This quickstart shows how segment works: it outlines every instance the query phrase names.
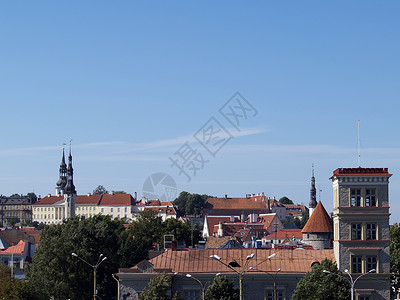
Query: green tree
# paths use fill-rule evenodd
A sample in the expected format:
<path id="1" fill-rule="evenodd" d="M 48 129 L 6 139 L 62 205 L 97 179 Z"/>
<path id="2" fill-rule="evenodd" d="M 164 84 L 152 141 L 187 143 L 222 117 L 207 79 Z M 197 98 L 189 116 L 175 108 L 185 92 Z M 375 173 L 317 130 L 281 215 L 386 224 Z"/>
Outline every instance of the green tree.
<path id="1" fill-rule="evenodd" d="M 180 241 L 184 240 L 186 245 L 192 245 L 193 241 L 193 245 L 197 244 L 200 239 L 201 235 L 200 231 L 194 226 L 190 223 L 184 223 L 173 218 L 169 218 L 164 222 L 163 231 L 163 235 L 168 234 L 173 234 L 175 239 L 175 240 Z"/>
<path id="2" fill-rule="evenodd" d="M 108 190 L 106 190 L 104 186 L 100 185 L 98 187 L 94 189 L 92 193 L 93 195 L 104 194 L 109 194 Z"/>
<path id="3" fill-rule="evenodd" d="M 148 285 L 143 291 L 139 298 L 139 300 L 164 300 L 171 299 L 167 294 L 171 287 L 171 284 L 169 276 L 165 273 L 161 273 L 154 278 L 150 280 Z"/>
<path id="4" fill-rule="evenodd" d="M 238 300 L 239 298 L 239 290 L 235 288 L 234 289 L 234 284 L 225 277 L 227 276 L 222 275 L 220 276 L 216 276 L 208 288 L 205 294 L 205 299 L 210 300 Z"/>
<path id="5" fill-rule="evenodd" d="M 11 270 L 7 266 L 0 262 L 0 299 L 16 300 L 31 299 L 35 299 L 29 295 L 29 291 L 28 286 L 25 282 L 15 278 L 11 278 Z"/>
<path id="6" fill-rule="evenodd" d="M 202 195 L 198 194 L 192 194 L 185 191 L 182 191 L 178 197 L 173 202 L 174 204 L 181 213 L 186 215 L 199 214 L 200 214 L 203 208 L 206 201 L 210 196 L 205 194 Z"/>
<path id="7" fill-rule="evenodd" d="M 111 193 L 116 194 L 126 194 L 128 193 L 122 190 L 118 190 L 120 191 L 114 191 Z"/>
<path id="8" fill-rule="evenodd" d="M 350 297 L 350 287 L 348 281 L 342 277 L 342 273 L 337 268 L 336 264 L 325 258 L 320 264 L 314 264 L 312 268 L 298 283 L 295 291 L 292 297 L 293 300 L 324 300 L 328 299 L 335 300 L 348 300 Z M 325 274 L 322 270 L 327 270 L 335 274 Z"/>
<path id="9" fill-rule="evenodd" d="M 391 280 L 392 292 L 396 293 L 397 294 L 400 290 L 400 229 L 399 225 L 396 223 L 390 227 L 390 256 L 391 276 Z"/>
<path id="10" fill-rule="evenodd" d="M 115 281 L 111 278 L 111 274 L 117 272 L 119 267 L 127 266 L 123 264 L 129 259 L 132 242 L 121 221 L 117 219 L 112 220 L 110 216 L 98 215 L 81 221 L 78 217 L 68 219 L 59 225 L 46 226 L 41 234 L 41 241 L 35 253 L 32 264 L 28 267 L 27 274 L 28 281 L 37 296 L 42 299 L 48 299 L 52 297 L 56 299 L 91 299 L 93 291 L 93 269 L 77 258 L 72 257 L 71 253 L 76 253 L 83 259 L 92 264 L 96 263 L 101 253 L 108 258 L 97 268 L 97 283 L 98 295 L 103 299 L 111 299 L 116 293 Z"/>
<path id="11" fill-rule="evenodd" d="M 7 218 L 7 223 L 12 227 L 17 223 L 20 221 L 19 218 L 14 217 L 12 218 Z"/>
<path id="12" fill-rule="evenodd" d="M 161 218 L 157 216 L 156 212 L 149 210 L 145 210 L 139 214 L 138 219 L 132 222 L 129 228 L 129 236 L 133 238 L 132 256 L 132 260 L 129 262 L 137 263 L 146 258 L 149 250 L 154 248 L 154 244 L 159 244 L 162 242 L 163 234 L 163 224 Z"/>
<path id="13" fill-rule="evenodd" d="M 285 196 L 279 199 L 279 203 L 284 204 L 294 204 L 293 201 L 288 198 L 288 197 Z"/>

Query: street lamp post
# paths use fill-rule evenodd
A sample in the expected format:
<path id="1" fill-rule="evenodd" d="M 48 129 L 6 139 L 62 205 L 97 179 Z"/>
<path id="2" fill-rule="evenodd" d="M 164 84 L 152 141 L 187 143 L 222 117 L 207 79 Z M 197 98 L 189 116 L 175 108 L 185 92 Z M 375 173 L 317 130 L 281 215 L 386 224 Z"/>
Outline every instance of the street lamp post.
<path id="1" fill-rule="evenodd" d="M 274 275 L 272 275 L 269 271 L 259 270 L 254 267 L 250 267 L 249 270 L 253 270 L 265 273 L 272 277 L 273 279 L 273 286 L 274 300 L 277 300 L 277 290 L 276 281 L 277 273 L 281 271 L 281 270 L 279 267 L 274 273 Z"/>
<path id="2" fill-rule="evenodd" d="M 117 288 L 117 300 L 120 300 L 120 279 L 118 278 L 113 274 L 111 274 L 114 280 L 116 280 L 118 285 Z"/>
<path id="3" fill-rule="evenodd" d="M 94 265 L 91 264 L 87 262 L 87 261 L 80 257 L 75 253 L 71 253 L 72 256 L 75 257 L 79 259 L 88 265 L 93 268 L 94 279 L 93 288 L 93 300 L 96 300 L 96 293 L 97 295 L 96 288 L 96 283 L 97 267 L 103 262 L 107 259 L 107 257 L 103 257 L 103 254 L 100 254 L 99 258 L 96 264 Z"/>
<path id="4" fill-rule="evenodd" d="M 354 289 L 356 281 L 367 274 L 376 272 L 376 269 L 372 269 L 366 273 L 360 275 L 355 279 L 353 281 L 353 278 L 349 272 L 348 269 L 345 269 L 344 272 L 347 273 L 350 279 L 346 278 L 345 276 L 334 273 L 331 272 L 327 270 L 323 270 L 324 273 L 328 274 L 332 274 L 343 278 L 347 280 L 350 285 L 351 289 L 351 300 L 354 300 Z"/>
<path id="5" fill-rule="evenodd" d="M 239 275 L 239 280 L 240 296 L 240 300 L 244 300 L 243 280 L 243 275 L 246 273 L 248 264 L 250 260 L 254 258 L 255 254 L 253 253 L 246 257 L 246 262 L 242 269 L 239 271 L 234 268 L 235 267 L 240 267 L 240 265 L 236 262 L 232 262 L 228 264 L 222 261 L 220 257 L 217 255 L 212 255 L 209 257 L 219 262 L 232 270 Z M 275 256 L 277 254 L 273 253 L 275 254 L 270 255 L 267 259 L 263 260 L 260 264 L 265 261 Z"/>

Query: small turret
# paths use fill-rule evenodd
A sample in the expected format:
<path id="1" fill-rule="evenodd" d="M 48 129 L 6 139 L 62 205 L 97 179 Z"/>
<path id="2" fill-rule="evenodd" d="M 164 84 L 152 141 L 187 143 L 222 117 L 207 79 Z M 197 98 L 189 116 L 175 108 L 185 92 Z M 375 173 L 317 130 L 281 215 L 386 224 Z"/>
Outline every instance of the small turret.
<path id="1" fill-rule="evenodd" d="M 60 165 L 59 174 L 59 179 L 56 184 L 56 196 L 62 196 L 64 193 L 64 189 L 66 185 L 67 181 L 67 166 L 65 162 L 65 157 L 64 148 L 63 146 L 62 160 Z"/>

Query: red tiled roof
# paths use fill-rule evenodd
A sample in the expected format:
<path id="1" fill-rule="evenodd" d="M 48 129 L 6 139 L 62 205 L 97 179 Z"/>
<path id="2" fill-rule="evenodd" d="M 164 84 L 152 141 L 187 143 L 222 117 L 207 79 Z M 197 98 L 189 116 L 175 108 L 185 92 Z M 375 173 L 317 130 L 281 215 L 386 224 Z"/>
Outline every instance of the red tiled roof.
<path id="1" fill-rule="evenodd" d="M 268 271 L 274 271 L 280 268 L 280 274 L 286 273 L 303 274 L 311 269 L 311 264 L 317 261 L 320 262 L 326 258 L 335 261 L 334 254 L 332 249 L 322 250 L 308 250 L 268 249 L 250 249 L 244 248 L 242 249 L 214 249 L 178 251 L 167 251 L 149 261 L 155 270 L 160 269 L 171 269 L 171 272 L 194 274 L 204 273 L 213 274 L 220 272 L 224 274 L 230 273 L 234 273 L 231 269 L 216 261 L 210 258 L 211 255 L 218 255 L 224 263 L 228 263 L 234 260 L 239 263 L 242 268 L 245 264 L 247 256 L 253 253 L 255 254 L 254 258 L 249 262 L 248 267 L 257 266 L 257 270 Z M 276 252 L 276 256 L 268 260 L 267 257 Z M 123 272 L 129 272 L 129 269 L 122 269 Z M 257 273 L 257 271 L 250 271 L 246 274 L 253 273 Z M 137 266 L 130 268 L 133 270 L 137 269 Z"/>
<path id="2" fill-rule="evenodd" d="M 325 209 L 321 202 L 318 202 L 318 203 L 311 216 L 304 227 L 302 231 L 302 233 L 332 233 L 333 231 L 331 219 Z"/>
<path id="3" fill-rule="evenodd" d="M 32 205 L 49 205 L 54 204 L 64 199 L 64 197 L 62 196 L 47 196 L 40 199 Z"/>
<path id="4" fill-rule="evenodd" d="M 6 254 L 10 255 L 12 254 L 17 255 L 21 255 L 24 253 L 25 243 L 24 241 L 20 240 L 17 245 L 13 246 L 11 246 L 3 250 L 0 250 L 0 254 Z"/>
<path id="5" fill-rule="evenodd" d="M 99 206 L 115 206 L 130 205 L 134 205 L 134 201 L 133 197 L 129 194 L 103 194 Z"/>
<path id="6" fill-rule="evenodd" d="M 77 195 L 75 200 L 75 204 L 81 204 L 79 205 L 90 204 L 97 205 L 102 197 L 104 195 L 99 195 L 95 194 L 97 195 Z"/>
<path id="7" fill-rule="evenodd" d="M 268 209 L 267 202 L 266 200 L 259 200 L 248 198 L 208 198 L 207 200 L 204 208 L 209 209 L 225 209 L 223 210 L 232 209 L 236 209 L 240 210 L 247 209 Z"/>
<path id="8" fill-rule="evenodd" d="M 340 168 L 336 169 L 333 173 L 333 175 L 393 175 L 388 173 L 388 168 L 363 168 L 359 167 L 357 168 Z"/>
<path id="9" fill-rule="evenodd" d="M 302 238 L 302 234 L 301 230 L 303 229 L 282 229 L 265 237 L 262 238 L 265 239 L 279 239 L 292 238 L 293 236 L 298 239 L 300 239 Z"/>
<path id="10" fill-rule="evenodd" d="M 214 226 L 219 224 L 219 222 L 225 223 L 226 222 L 231 222 L 231 217 L 227 216 L 207 216 L 207 224 L 209 232 L 208 234 L 211 236 L 213 234 Z"/>
<path id="11" fill-rule="evenodd" d="M 264 228 L 264 224 L 260 223 L 243 223 L 239 222 L 241 223 L 223 223 L 222 226 L 224 236 L 231 236 L 233 235 L 242 229 L 247 228 L 263 229 Z M 214 225 L 213 234 L 217 234 L 219 226 L 219 224 L 215 224 L 217 225 Z"/>
<path id="12" fill-rule="evenodd" d="M 161 206 L 161 202 L 158 200 L 150 200 L 146 202 L 146 205 L 149 206 Z"/>

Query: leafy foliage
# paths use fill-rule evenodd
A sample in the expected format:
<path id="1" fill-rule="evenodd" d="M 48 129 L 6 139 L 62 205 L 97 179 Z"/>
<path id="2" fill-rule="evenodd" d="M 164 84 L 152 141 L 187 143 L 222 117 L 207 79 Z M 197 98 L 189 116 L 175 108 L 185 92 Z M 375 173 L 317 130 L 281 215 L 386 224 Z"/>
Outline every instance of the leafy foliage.
<path id="1" fill-rule="evenodd" d="M 37 297 L 49 299 L 52 295 L 55 299 L 91 299 L 93 291 L 93 268 L 77 258 L 72 257 L 71 253 L 77 253 L 79 257 L 94 265 L 101 254 L 108 258 L 97 269 L 97 281 L 98 295 L 103 299 L 110 299 L 116 294 L 116 285 L 110 274 L 118 272 L 118 267 L 125 266 L 131 261 L 133 241 L 125 230 L 121 221 L 117 219 L 112 220 L 110 216 L 98 215 L 81 221 L 78 217 L 65 220 L 62 224 L 46 226 L 41 235 L 41 242 L 35 253 L 33 260 L 27 271 L 28 280 Z"/>
<path id="2" fill-rule="evenodd" d="M 205 294 L 205 298 L 208 300 L 238 300 L 239 298 L 239 290 L 235 288 L 234 289 L 234 284 L 225 277 L 227 276 L 222 275 L 220 276 L 216 276 L 213 281 L 207 289 L 206 293 Z"/>
<path id="3" fill-rule="evenodd" d="M 392 292 L 395 292 L 397 294 L 400 290 L 400 229 L 399 225 L 396 223 L 390 227 L 390 263 L 392 276 L 391 274 L 391 280 Z"/>
<path id="4" fill-rule="evenodd" d="M 309 218 L 309 211 L 308 209 L 303 212 L 302 213 L 302 218 L 290 216 L 284 223 L 284 227 L 287 228 L 293 227 L 293 225 L 298 228 L 300 229 L 304 228 L 304 227 L 307 222 Z"/>
<path id="5" fill-rule="evenodd" d="M 284 204 L 294 204 L 293 201 L 288 198 L 289 197 L 283 196 L 285 197 L 281 197 L 279 200 L 279 203 Z"/>
<path id="6" fill-rule="evenodd" d="M 104 186 L 100 185 L 98 187 L 94 189 L 92 193 L 93 195 L 104 194 L 109 194 L 108 190 L 106 190 L 106 188 Z"/>
<path id="7" fill-rule="evenodd" d="M 314 264 L 311 271 L 307 272 L 304 278 L 301 279 L 298 283 L 295 291 L 292 297 L 293 300 L 324 300 L 328 299 L 337 300 L 346 300 L 350 298 L 350 286 L 347 280 L 342 277 L 342 273 L 338 270 L 336 264 L 325 258 L 320 264 Z M 325 274 L 322 270 L 326 270 L 335 274 Z"/>
<path id="8" fill-rule="evenodd" d="M 15 278 L 11 278 L 11 270 L 7 266 L 0 262 L 0 299 L 20 300 L 27 299 L 33 299 L 29 295 L 29 291 L 26 282 L 20 280 Z"/>
<path id="9" fill-rule="evenodd" d="M 164 223 L 163 230 L 163 235 L 168 234 L 173 234 L 176 241 L 185 241 L 185 245 L 190 245 L 198 243 L 199 240 L 201 235 L 200 231 L 194 226 L 190 223 L 184 223 L 177 220 L 173 218 L 169 218 L 171 219 L 167 219 Z M 192 240 L 193 237 L 193 242 Z"/>
<path id="10" fill-rule="evenodd" d="M 158 274 L 155 278 L 151 279 L 148 285 L 144 290 L 141 295 L 140 294 L 139 300 L 166 300 L 171 298 L 167 295 L 167 293 L 170 289 L 170 280 L 169 276 L 165 273 Z"/>
<path id="11" fill-rule="evenodd" d="M 205 194 L 201 195 L 197 194 L 192 194 L 185 191 L 182 191 L 178 197 L 173 202 L 174 204 L 178 209 L 181 213 L 187 215 L 200 214 L 203 208 L 206 201 L 210 196 Z"/>
<path id="12" fill-rule="evenodd" d="M 12 227 L 17 223 L 21 220 L 20 219 L 15 217 L 11 218 L 7 218 L 7 223 Z"/>

